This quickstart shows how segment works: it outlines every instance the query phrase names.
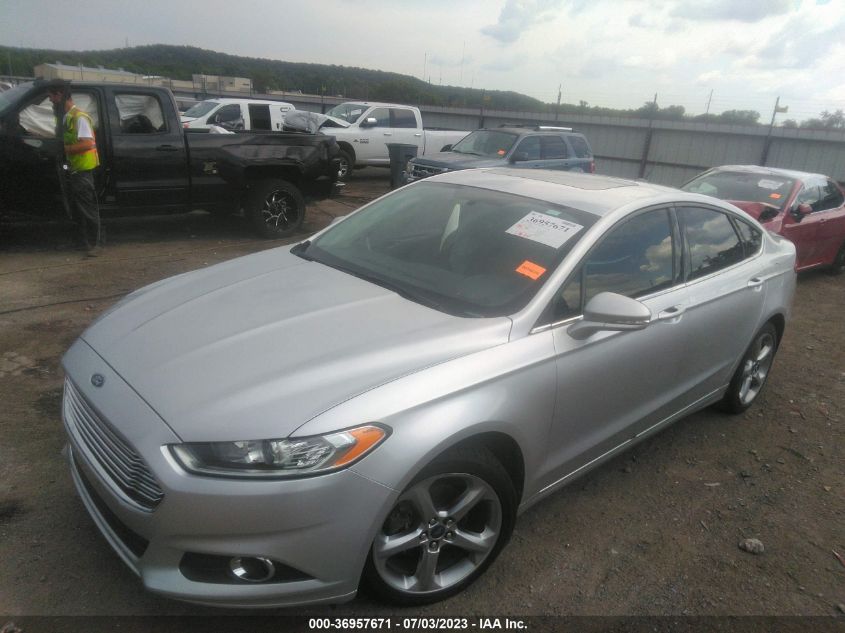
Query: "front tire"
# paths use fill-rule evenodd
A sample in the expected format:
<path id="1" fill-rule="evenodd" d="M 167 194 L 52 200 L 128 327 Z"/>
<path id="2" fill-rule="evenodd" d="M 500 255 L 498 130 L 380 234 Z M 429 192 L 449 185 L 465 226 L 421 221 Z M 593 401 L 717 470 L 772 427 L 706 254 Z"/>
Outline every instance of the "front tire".
<path id="1" fill-rule="evenodd" d="M 342 181 L 347 179 L 351 174 L 354 167 L 354 158 L 348 151 L 341 149 L 338 154 L 339 163 L 338 172 L 338 180 Z"/>
<path id="2" fill-rule="evenodd" d="M 736 414 L 742 413 L 750 407 L 762 391 L 768 378 L 778 345 L 778 332 L 772 323 L 766 323 L 756 335 L 741 361 L 720 404 L 720 408 L 727 413 Z"/>
<path id="3" fill-rule="evenodd" d="M 515 520 L 517 502 L 514 487 L 504 468 L 490 452 L 482 448 L 457 448 L 449 451 L 424 469 L 402 493 L 374 539 L 364 572 L 364 584 L 379 598 L 396 604 L 417 605 L 435 602 L 457 594 L 478 578 L 495 559 L 510 537 Z"/>
<path id="4" fill-rule="evenodd" d="M 266 180 L 255 183 L 247 197 L 246 215 L 255 230 L 263 237 L 271 239 L 277 239 L 291 236 L 301 227 L 305 214 L 305 204 L 303 196 L 297 187 L 285 180 Z"/>

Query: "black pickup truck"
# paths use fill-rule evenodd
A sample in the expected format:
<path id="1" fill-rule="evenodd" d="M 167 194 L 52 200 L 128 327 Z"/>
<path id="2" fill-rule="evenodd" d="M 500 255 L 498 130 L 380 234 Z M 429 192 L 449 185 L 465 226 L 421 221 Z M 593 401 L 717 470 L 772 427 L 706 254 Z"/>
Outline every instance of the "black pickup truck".
<path id="1" fill-rule="evenodd" d="M 119 84 L 72 83 L 71 89 L 74 103 L 92 116 L 101 165 L 95 178 L 103 217 L 142 213 L 156 214 L 201 209 L 216 213 L 241 213 L 264 237 L 285 237 L 295 232 L 303 222 L 306 196 L 324 196 L 333 192 L 337 179 L 339 150 L 334 138 L 302 132 L 221 134 L 184 131 L 174 98 L 168 89 Z M 56 137 L 56 120 L 46 93 L 46 82 L 37 80 L 0 93 L 0 216 L 55 216 L 68 211 L 62 191 L 62 139 Z"/>

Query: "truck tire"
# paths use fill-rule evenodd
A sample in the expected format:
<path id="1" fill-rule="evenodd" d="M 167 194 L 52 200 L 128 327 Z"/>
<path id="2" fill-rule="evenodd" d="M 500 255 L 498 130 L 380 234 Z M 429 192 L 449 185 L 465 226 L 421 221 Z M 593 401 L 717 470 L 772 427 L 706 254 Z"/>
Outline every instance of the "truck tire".
<path id="1" fill-rule="evenodd" d="M 270 239 L 275 239 L 288 237 L 294 234 L 302 225 L 305 213 L 305 204 L 303 196 L 297 187 L 289 182 L 277 179 L 257 181 L 252 187 L 247 197 L 245 213 L 248 220 L 260 236 Z"/>
<path id="2" fill-rule="evenodd" d="M 343 149 L 340 149 L 338 155 L 339 162 L 338 175 L 338 180 L 342 181 L 347 179 L 351 174 L 355 162 L 353 156 L 347 151 Z"/>

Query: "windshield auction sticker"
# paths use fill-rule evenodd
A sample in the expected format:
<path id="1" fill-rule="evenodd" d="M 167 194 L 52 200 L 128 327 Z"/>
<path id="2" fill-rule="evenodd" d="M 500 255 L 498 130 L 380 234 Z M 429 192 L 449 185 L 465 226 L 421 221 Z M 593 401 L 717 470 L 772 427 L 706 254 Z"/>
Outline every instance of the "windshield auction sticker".
<path id="1" fill-rule="evenodd" d="M 556 249 L 560 247 L 581 230 L 583 226 L 558 218 L 532 211 L 505 232 L 544 244 Z"/>

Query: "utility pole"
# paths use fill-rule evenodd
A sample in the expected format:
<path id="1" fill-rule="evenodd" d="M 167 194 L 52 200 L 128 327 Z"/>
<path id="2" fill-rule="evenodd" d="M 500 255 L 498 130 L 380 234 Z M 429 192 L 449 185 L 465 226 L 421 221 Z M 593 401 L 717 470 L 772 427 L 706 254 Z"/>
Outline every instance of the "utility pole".
<path id="1" fill-rule="evenodd" d="M 561 101 L 562 93 L 562 84 L 559 84 L 559 88 L 558 92 L 556 108 L 555 113 L 555 121 L 556 123 L 559 119 L 559 115 L 560 109 L 559 111 Z"/>
<path id="2" fill-rule="evenodd" d="M 655 93 L 649 118 L 649 122 L 641 159 L 639 173 L 639 178 L 644 178 L 647 166 L 649 152 L 653 134 L 653 127 L 655 116 L 657 112 L 657 93 Z"/>
<path id="3" fill-rule="evenodd" d="M 788 112 L 788 106 L 780 106 L 779 103 L 779 96 L 778 96 L 774 107 L 769 129 L 765 140 L 760 162 L 761 166 L 765 166 L 767 161 L 771 145 L 771 138 L 777 113 L 784 113 Z"/>
<path id="4" fill-rule="evenodd" d="M 427 64 L 427 50 L 425 53 L 424 62 L 423 81 L 425 81 Z"/>
<path id="5" fill-rule="evenodd" d="M 711 89 L 708 99 L 707 103 L 706 108 L 705 116 L 709 114 L 713 93 L 713 89 Z"/>
<path id="6" fill-rule="evenodd" d="M 462 87 L 463 85 L 463 70 L 465 54 L 465 40 L 463 43 L 462 57 L 461 60 L 460 74 L 460 78 L 459 82 Z"/>

